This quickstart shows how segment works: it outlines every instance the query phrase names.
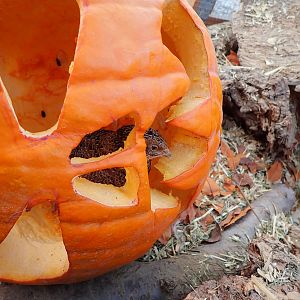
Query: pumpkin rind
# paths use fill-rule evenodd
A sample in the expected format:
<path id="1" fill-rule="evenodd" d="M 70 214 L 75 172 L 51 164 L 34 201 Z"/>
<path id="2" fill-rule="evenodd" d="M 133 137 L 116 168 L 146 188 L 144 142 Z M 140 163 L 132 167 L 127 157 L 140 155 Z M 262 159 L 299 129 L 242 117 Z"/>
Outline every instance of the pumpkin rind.
<path id="1" fill-rule="evenodd" d="M 41 133 L 31 133 L 20 127 L 8 94 L 3 83 L 0 87 L 0 128 L 3 135 L 0 141 L 0 180 L 2 187 L 0 209 L 0 275 L 0 280 L 28 284 L 47 284 L 77 282 L 102 274 L 134 260 L 145 253 L 175 219 L 193 200 L 207 176 L 219 144 L 221 120 L 221 88 L 213 46 L 204 24 L 185 0 L 78 0 L 80 11 L 80 25 L 74 59 L 63 105 L 56 125 Z M 57 215 L 63 242 L 68 258 L 68 271 L 60 266 L 60 274 L 55 270 L 52 275 L 39 276 L 37 271 L 31 276 L 7 277 L 7 270 L 1 269 L 1 259 L 5 260 L 5 240 L 9 237 L 9 233 L 22 214 L 29 216 L 38 207 L 47 207 L 49 214 Z M 170 167 L 168 179 L 162 180 L 173 159 L 163 158 L 157 160 L 148 176 L 145 148 L 144 131 L 160 122 L 157 117 L 160 113 L 164 117 L 165 125 L 161 132 L 171 146 L 173 131 L 180 139 L 190 135 L 195 141 L 199 157 L 194 159 L 187 169 L 174 171 Z M 91 161 L 70 160 L 69 155 L 85 135 L 110 125 L 127 116 L 133 117 L 136 129 L 124 149 L 105 157 L 96 158 Z M 94 200 L 81 192 L 76 180 L 78 176 L 98 170 L 121 167 L 136 174 L 128 177 L 136 188 L 131 191 L 129 200 L 119 205 L 107 196 L 114 188 L 105 192 L 105 199 Z M 173 35 L 165 39 L 160 30 L 173 32 L 172 23 L 178 22 L 178 26 L 188 26 L 190 34 L 177 38 Z M 188 50 L 202 58 L 201 64 L 192 72 L 192 62 L 179 44 L 183 41 L 192 48 Z M 206 89 L 205 93 L 192 83 L 196 81 Z M 199 44 L 193 45 L 193 37 L 197 37 Z M 185 100 L 193 88 L 192 98 Z M 156 179 L 160 170 L 162 181 Z M 198 72 L 204 77 L 194 78 Z M 49 5 L 57 0 L 46 0 Z M 192 144 L 186 150 L 193 151 Z"/>

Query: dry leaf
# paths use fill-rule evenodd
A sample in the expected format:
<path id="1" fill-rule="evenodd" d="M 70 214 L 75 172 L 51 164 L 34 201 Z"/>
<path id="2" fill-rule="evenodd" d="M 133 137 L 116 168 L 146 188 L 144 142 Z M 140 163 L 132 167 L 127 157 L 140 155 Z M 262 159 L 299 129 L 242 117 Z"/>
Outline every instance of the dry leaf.
<path id="1" fill-rule="evenodd" d="M 230 169 L 234 171 L 239 164 L 241 159 L 244 155 L 244 152 L 238 153 L 236 156 L 234 153 L 230 148 L 227 143 L 225 143 L 222 139 L 221 144 L 221 151 L 223 155 L 227 158 L 228 166 Z"/>
<path id="2" fill-rule="evenodd" d="M 244 153 L 238 153 L 233 159 L 233 167 L 234 169 L 233 170 L 237 169 L 236 168 L 240 163 L 241 158 L 244 157 Z"/>
<path id="3" fill-rule="evenodd" d="M 258 167 L 257 163 L 250 159 L 251 158 L 246 157 L 242 157 L 240 161 L 240 164 L 243 165 L 247 166 L 247 167 L 253 175 L 254 174 L 257 172 Z"/>
<path id="4" fill-rule="evenodd" d="M 214 204 L 213 205 L 214 208 L 220 215 L 221 213 L 222 212 L 224 207 L 224 203 L 216 203 Z"/>
<path id="5" fill-rule="evenodd" d="M 230 54 L 226 56 L 227 58 L 233 65 L 238 66 L 240 65 L 240 62 L 236 52 L 232 50 L 230 50 Z"/>
<path id="6" fill-rule="evenodd" d="M 194 218 L 195 220 L 195 218 L 197 214 L 198 208 L 193 205 L 192 203 L 191 206 L 190 204 L 187 210 L 187 214 L 189 222 L 191 222 Z"/>
<path id="7" fill-rule="evenodd" d="M 208 243 L 214 243 L 220 240 L 221 238 L 221 228 L 217 223 L 216 226 L 212 231 L 209 239 L 205 241 Z"/>
<path id="8" fill-rule="evenodd" d="M 241 165 L 244 165 L 249 166 L 247 165 L 253 161 L 251 159 L 247 157 L 243 157 L 240 162 Z"/>
<path id="9" fill-rule="evenodd" d="M 278 300 L 277 296 L 272 293 L 266 285 L 262 278 L 257 277 L 253 275 L 251 276 L 251 280 L 254 286 L 256 292 L 265 297 L 264 299 L 273 300 Z"/>
<path id="10" fill-rule="evenodd" d="M 262 161 L 257 161 L 256 163 L 257 167 L 257 171 L 260 171 L 266 169 L 266 164 Z"/>
<path id="11" fill-rule="evenodd" d="M 180 214 L 179 219 L 179 220 L 184 222 L 188 222 L 188 220 L 190 221 L 194 219 L 197 213 L 198 209 L 193 203 L 191 203 L 186 210 L 185 210 Z"/>
<path id="12" fill-rule="evenodd" d="M 233 218 L 233 216 L 234 218 L 233 213 L 228 214 L 227 216 L 224 220 L 219 223 L 220 227 L 223 228 L 224 228 L 226 224 L 230 223 L 230 222 Z"/>
<path id="13" fill-rule="evenodd" d="M 235 192 L 236 187 L 235 184 L 233 184 L 232 180 L 229 178 L 225 178 L 223 186 L 226 191 L 232 193 L 234 190 Z"/>
<path id="14" fill-rule="evenodd" d="M 281 161 L 277 160 L 272 165 L 268 170 L 267 173 L 267 179 L 270 183 L 274 183 L 280 181 L 282 177 L 283 170 L 283 166 Z"/>
<path id="15" fill-rule="evenodd" d="M 201 193 L 199 193 L 195 199 L 194 201 L 194 205 L 197 207 L 200 207 L 202 203 L 203 194 Z"/>
<path id="16" fill-rule="evenodd" d="M 251 207 L 247 207 L 243 210 L 237 215 L 230 220 L 230 222 L 228 222 L 228 223 L 224 225 L 224 229 L 225 228 L 233 224 L 240 219 L 246 215 L 251 209 Z"/>
<path id="17" fill-rule="evenodd" d="M 166 245 L 169 239 L 171 238 L 172 234 L 172 226 L 169 226 L 162 235 L 159 239 L 159 240 L 162 244 Z"/>
<path id="18" fill-rule="evenodd" d="M 238 153 L 245 153 L 246 149 L 247 148 L 243 145 L 239 145 L 238 148 Z"/>
<path id="19" fill-rule="evenodd" d="M 300 169 L 298 169 L 294 166 L 292 166 L 294 165 L 290 163 L 289 162 L 288 167 L 291 173 L 292 171 L 294 178 L 296 182 L 300 180 Z"/>
<path id="20" fill-rule="evenodd" d="M 286 170 L 285 174 L 284 178 L 285 177 L 284 183 L 288 186 L 294 189 L 296 187 L 296 183 L 295 176 L 292 174 L 287 170 Z"/>
<path id="21" fill-rule="evenodd" d="M 224 197 L 232 194 L 232 191 L 221 191 L 220 195 Z"/>
<path id="22" fill-rule="evenodd" d="M 215 222 L 215 221 L 212 215 L 210 214 L 206 215 L 202 220 L 201 218 L 201 223 L 204 227 L 208 227 L 206 226 L 210 225 Z M 203 216 L 207 211 L 205 210 L 200 210 L 198 209 L 197 211 L 196 218 Z"/>
<path id="23" fill-rule="evenodd" d="M 247 173 L 239 174 L 235 173 L 232 178 L 237 185 L 242 186 L 249 186 L 250 188 L 253 187 L 254 184 L 252 179 Z"/>
<path id="24" fill-rule="evenodd" d="M 220 188 L 218 185 L 212 178 L 208 177 L 204 184 L 203 189 L 202 187 L 202 192 L 204 195 L 211 196 L 219 196 L 220 194 L 221 189 Z"/>
<path id="25" fill-rule="evenodd" d="M 228 158 L 233 158 L 234 156 L 234 152 L 233 152 L 225 141 L 221 140 L 221 150 L 222 154 Z"/>

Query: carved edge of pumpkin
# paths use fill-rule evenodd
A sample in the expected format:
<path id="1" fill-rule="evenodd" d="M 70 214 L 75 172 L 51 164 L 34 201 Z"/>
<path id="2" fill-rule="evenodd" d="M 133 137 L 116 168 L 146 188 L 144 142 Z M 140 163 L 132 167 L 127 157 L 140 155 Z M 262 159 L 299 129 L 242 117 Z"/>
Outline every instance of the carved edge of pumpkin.
<path id="1" fill-rule="evenodd" d="M 82 223 L 70 223 L 61 221 L 62 236 L 64 241 L 68 241 L 65 245 L 69 261 L 69 270 L 61 276 L 44 280 L 40 279 L 24 282 L 22 284 L 52 284 L 57 282 L 64 283 L 70 283 L 79 282 L 105 273 L 128 263 L 138 258 L 145 253 L 162 234 L 168 225 L 177 217 L 180 210 L 180 205 L 176 207 L 168 210 L 160 209 L 154 212 L 151 210 L 142 214 L 130 216 L 124 219 L 113 221 L 115 234 L 111 234 L 112 222 L 106 223 L 97 222 L 86 224 L 82 227 Z M 96 263 L 101 264 L 101 269 L 94 268 Z M 140 228 L 147 228 L 148 232 L 138 230 Z M 129 246 L 132 251 L 128 254 L 126 250 Z M 107 257 L 111 258 L 112 254 L 115 259 L 104 259 Z M 131 239 L 135 234 L 138 238 Z M 102 245 L 102 249 L 99 249 L 99 244 Z M 108 225 L 110 230 L 105 229 Z M 105 247 L 108 243 L 110 247 Z M 117 239 L 115 235 L 120 236 Z M 87 236 L 86 232 L 90 233 Z M 124 251 L 127 253 L 125 256 Z"/>
<path id="2" fill-rule="evenodd" d="M 168 210 L 178 206 L 179 202 L 173 197 L 151 188 L 149 185 L 148 174 L 146 167 L 147 163 L 145 155 L 145 145 L 143 139 L 138 139 L 138 141 L 143 141 L 130 148 L 103 159 L 100 158 L 88 163 L 76 165 L 72 165 L 73 171 L 75 176 L 73 180 L 73 188 L 75 192 L 80 197 L 94 201 L 96 201 L 103 209 L 126 208 L 129 210 L 132 207 L 139 206 L 135 210 L 133 207 L 132 211 L 140 211 L 140 212 L 151 209 L 155 211 L 162 209 Z M 81 192 L 76 186 L 76 179 L 78 176 L 98 170 L 113 168 L 117 168 L 120 167 L 127 169 L 132 168 L 137 172 L 139 182 L 137 190 L 136 197 L 132 198 L 132 202 L 125 203 L 117 205 L 109 204 L 109 200 L 105 205 L 105 201 L 95 200 L 95 197 L 89 197 L 87 193 Z M 99 195 L 102 184 L 98 185 L 96 189 L 99 189 Z M 151 195 L 149 199 L 149 190 Z"/>
<path id="3" fill-rule="evenodd" d="M 195 178 L 188 183 L 187 176 L 193 175 L 194 177 L 203 176 L 203 174 L 209 172 L 195 172 L 199 165 L 206 169 L 211 165 L 214 156 L 217 150 L 218 142 L 212 143 L 212 140 L 216 139 L 214 135 L 220 136 L 218 131 L 221 126 L 222 116 L 222 89 L 220 80 L 217 73 L 217 65 L 214 48 L 208 32 L 202 21 L 195 12 L 185 0 L 170 0 L 169 3 L 174 3 L 179 2 L 181 6 L 192 19 L 202 37 L 207 58 L 207 79 L 203 78 L 203 80 L 208 80 L 209 90 L 210 94 L 208 98 L 200 100 L 196 99 L 192 110 L 183 113 L 171 119 L 167 120 L 168 126 L 172 126 L 177 128 L 181 128 L 197 135 L 200 138 L 208 139 L 208 151 L 203 153 L 197 163 L 190 169 L 170 179 L 164 181 L 168 186 L 184 189 L 197 185 L 197 179 Z M 207 122 L 203 123 L 199 122 L 195 122 L 195 120 L 206 120 Z M 197 50 L 197 46 L 195 46 L 195 51 Z M 206 167 L 204 161 L 208 164 Z M 197 98 L 197 94 L 193 96 Z M 220 140 L 218 136 L 216 140 Z"/>
<path id="4" fill-rule="evenodd" d="M 199 101 L 194 110 L 186 112 L 168 121 L 168 124 L 171 125 L 183 128 L 196 134 L 203 137 L 209 137 L 213 131 L 215 131 L 221 126 L 221 121 L 222 93 L 222 89 L 221 82 L 218 75 L 217 64 L 214 47 L 209 34 L 203 22 L 199 17 L 194 10 L 186 0 L 173 0 L 175 1 L 179 1 L 181 5 L 191 18 L 202 36 L 202 38 L 207 57 L 207 64 L 208 82 L 210 89 L 210 96 L 206 99 Z M 212 125 L 210 129 L 204 128 L 206 126 L 195 126 L 193 120 L 204 117 L 216 118 L 218 120 L 215 124 L 210 124 Z M 213 114 L 217 112 L 217 115 Z M 211 108 L 208 106 L 211 105 Z"/>
<path id="5" fill-rule="evenodd" d="M 27 267 L 14 278 L 14 276 L 1 275 L 1 278 L 7 282 L 16 283 L 21 282 L 26 285 L 33 284 L 52 284 L 57 282 L 66 283 L 81 281 L 94 276 L 100 275 L 108 271 L 128 263 L 144 254 L 161 235 L 169 224 L 176 218 L 180 210 L 180 205 L 178 202 L 174 208 L 164 209 L 149 210 L 145 212 L 128 216 L 125 218 L 105 221 L 97 220 L 86 222 L 86 220 L 78 221 L 73 220 L 67 221 L 62 218 L 63 213 L 60 209 L 56 211 L 59 222 L 59 238 L 60 250 L 63 254 L 63 261 L 57 260 L 58 268 L 51 277 L 51 271 L 45 272 L 44 276 L 37 275 L 35 280 L 35 275 L 26 273 Z M 46 254 L 38 248 L 33 258 L 37 260 Z M 134 250 L 128 255 L 122 255 L 126 249 L 132 249 L 134 244 Z M 112 254 L 117 259 L 109 260 L 104 264 L 105 257 L 110 258 Z M 30 214 L 34 211 L 39 210 L 40 205 L 33 208 L 33 210 L 24 214 Z M 7 242 L 12 245 L 12 238 L 9 234 Z M 95 263 L 101 264 L 101 269 L 94 268 Z M 18 230 L 14 229 L 12 233 L 18 234 Z M 22 261 L 27 264 L 26 256 Z M 148 233 L 143 230 L 148 227 Z M 141 244 L 141 236 L 144 241 Z M 89 255 L 92 259 L 86 259 Z M 46 204 L 41 204 L 42 208 Z M 137 238 L 132 240 L 132 236 Z M 6 243 L 1 245 L 6 247 Z M 30 255 L 33 251 L 29 251 Z"/>
<path id="6" fill-rule="evenodd" d="M 64 246 L 58 215 L 58 211 L 53 211 L 53 203 L 47 202 L 35 206 L 31 211 L 24 211 L 16 223 L 3 242 L 0 243 L 0 279 L 10 282 L 32 282 L 39 278 L 46 281 L 53 278 L 58 277 L 66 272 L 69 267 L 69 263 L 66 250 Z"/>
<path id="7" fill-rule="evenodd" d="M 146 170 L 147 163 L 145 155 L 145 145 L 142 143 L 138 143 L 134 146 L 124 150 L 113 155 L 109 156 L 104 159 L 96 159 L 92 162 L 88 162 L 83 164 L 72 165 L 74 177 L 72 184 L 73 186 L 74 192 L 85 199 L 94 201 L 102 207 L 106 207 L 111 209 L 125 207 L 127 208 L 135 206 L 139 206 L 139 211 L 150 209 L 150 205 L 149 186 L 147 178 L 147 168 Z M 135 171 L 138 177 L 137 191 L 135 196 L 132 198 L 132 202 L 128 199 L 129 202 L 118 205 L 114 205 L 100 201 L 96 201 L 94 197 L 88 197 L 87 193 L 83 193 L 75 187 L 76 181 L 80 175 L 87 174 L 98 170 L 109 169 L 111 168 L 124 168 L 128 171 L 130 167 Z M 101 187 L 106 185 L 90 183 L 95 186 L 96 184 L 100 194 Z M 113 190 L 118 188 L 112 187 Z"/>
<path id="8" fill-rule="evenodd" d="M 139 21 L 137 28 L 147 26 L 146 44 L 145 35 L 141 29 L 137 34 L 135 30 L 127 38 L 128 47 L 135 46 L 132 51 L 123 52 L 124 58 L 111 56 L 111 68 L 103 58 L 109 51 L 112 44 L 102 43 L 100 49 L 97 43 L 101 43 L 101 37 L 106 36 L 101 30 L 102 21 L 99 15 L 107 18 L 111 12 L 107 10 L 101 10 L 100 1 L 95 1 L 87 6 L 81 7 L 81 22 L 75 54 L 73 69 L 71 73 L 66 96 L 58 123 L 57 132 L 82 134 L 96 130 L 100 127 L 104 127 L 116 119 L 133 111 L 138 107 L 138 113 L 143 121 L 143 128 L 149 128 L 157 112 L 161 106 L 165 107 L 181 97 L 188 90 L 188 78 L 181 63 L 163 44 L 160 37 L 160 26 L 162 1 L 148 2 L 139 3 L 135 1 L 129 5 L 123 4 L 131 17 L 130 21 L 133 25 Z M 99 23 L 98 35 L 100 40 L 87 39 L 88 30 L 86 24 L 93 21 Z M 139 9 L 145 7 L 151 9 L 150 18 L 140 19 L 139 10 L 134 9 L 136 3 Z M 109 26 L 115 27 L 117 22 L 119 28 L 126 28 L 128 21 L 125 13 L 124 18 L 114 21 Z M 88 48 L 98 65 L 96 69 L 94 63 L 84 55 Z M 115 41 L 114 50 L 120 44 L 121 40 L 113 36 Z M 153 111 L 149 110 L 146 103 L 152 103 Z M 112 99 L 111 92 L 112 85 L 115 92 Z M 107 73 L 110 69 L 112 73 L 108 80 Z M 82 98 L 84 98 L 85 106 L 81 107 Z M 78 122 L 78 111 L 81 121 Z M 89 85 L 88 78 L 93 82 Z M 150 57 L 145 61 L 145 55 Z M 104 67 L 100 64 L 103 60 Z M 97 12 L 97 20 L 94 18 Z M 126 20 L 126 26 L 122 25 Z M 121 43 L 120 49 L 124 48 Z M 99 120 L 99 115 L 103 117 Z M 164 86 L 162 90 L 162 81 Z M 116 65 L 120 65 L 117 69 Z"/>
<path id="9" fill-rule="evenodd" d="M 174 188 L 183 189 L 189 189 L 198 186 L 200 178 L 207 178 L 209 170 L 214 159 L 220 142 L 220 131 L 212 135 L 212 137 L 208 140 L 208 151 L 204 153 L 198 161 L 192 168 L 173 178 L 168 180 L 162 181 L 167 185 Z"/>
<path id="10" fill-rule="evenodd" d="M 220 104 L 210 98 L 204 101 L 197 106 L 194 110 L 187 113 L 183 115 L 168 122 L 168 126 L 173 126 L 184 129 L 199 136 L 203 138 L 208 138 L 215 132 L 220 128 L 222 119 L 221 114 L 221 109 Z M 200 124 L 195 124 L 194 120 L 205 120 L 205 122 L 200 122 Z"/>
<path id="11" fill-rule="evenodd" d="M 0 76 L 0 124 L 2 132 L 1 133 L 1 144 L 3 143 L 5 145 L 4 150 L 8 145 L 8 141 L 14 140 L 14 142 L 24 139 L 24 136 L 22 135 L 22 131 L 18 123 L 17 117 L 14 111 L 10 98 L 2 81 Z"/>

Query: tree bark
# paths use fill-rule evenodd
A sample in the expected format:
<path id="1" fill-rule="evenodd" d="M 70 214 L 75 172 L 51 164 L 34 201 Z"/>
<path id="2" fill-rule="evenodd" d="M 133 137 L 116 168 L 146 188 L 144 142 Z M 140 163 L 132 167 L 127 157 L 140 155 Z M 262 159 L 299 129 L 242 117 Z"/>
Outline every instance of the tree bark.
<path id="1" fill-rule="evenodd" d="M 291 94 L 290 88 L 287 78 L 283 77 L 279 74 L 266 75 L 262 70 L 249 68 L 229 67 L 223 67 L 220 74 L 223 85 L 224 111 L 226 114 L 230 115 L 239 123 L 254 135 L 266 142 L 268 146 L 268 150 L 276 156 L 280 155 L 289 156 L 297 143 L 297 129 L 296 106 L 293 104 L 299 101 L 295 97 L 296 93 Z"/>
<path id="2" fill-rule="evenodd" d="M 284 156 L 288 157 L 299 140 L 300 115 L 300 0 L 289 0 L 285 1 L 273 0 L 269 1 L 255 0 L 244 0 L 241 10 L 235 14 L 232 22 L 209 27 L 215 47 L 220 67 L 220 72 L 223 85 L 224 105 L 224 112 L 230 115 L 247 130 L 259 137 L 263 140 L 275 156 Z M 231 49 L 237 53 L 241 66 L 232 66 L 226 57 Z"/>

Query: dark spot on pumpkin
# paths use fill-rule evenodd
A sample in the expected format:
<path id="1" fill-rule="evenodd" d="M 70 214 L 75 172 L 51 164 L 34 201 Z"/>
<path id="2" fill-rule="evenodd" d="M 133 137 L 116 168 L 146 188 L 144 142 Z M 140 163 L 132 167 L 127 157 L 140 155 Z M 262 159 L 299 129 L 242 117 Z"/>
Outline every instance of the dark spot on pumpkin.
<path id="1" fill-rule="evenodd" d="M 61 60 L 57 57 L 56 58 L 56 62 L 57 66 L 61 67 L 62 65 L 62 64 Z"/>
<path id="2" fill-rule="evenodd" d="M 46 118 L 46 113 L 43 109 L 41 112 L 41 114 L 42 118 Z"/>

